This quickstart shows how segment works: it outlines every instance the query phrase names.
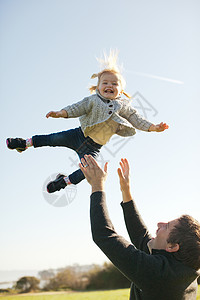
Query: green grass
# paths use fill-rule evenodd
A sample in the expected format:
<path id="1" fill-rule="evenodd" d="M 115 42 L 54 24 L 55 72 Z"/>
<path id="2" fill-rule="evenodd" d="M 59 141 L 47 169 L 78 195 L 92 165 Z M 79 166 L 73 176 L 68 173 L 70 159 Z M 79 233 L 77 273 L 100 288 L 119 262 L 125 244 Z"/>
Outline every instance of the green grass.
<path id="1" fill-rule="evenodd" d="M 123 289 L 119 290 L 102 291 L 86 292 L 76 292 L 61 294 L 43 295 L 36 295 L 38 294 L 32 295 L 27 295 L 29 294 L 24 295 L 8 296 L 3 296 L 3 300 L 66 300 L 64 299 L 71 300 L 94 300 L 92 299 L 99 300 L 127 300 L 129 297 L 129 289 Z"/>
<path id="2" fill-rule="evenodd" d="M 105 291 L 85 292 L 79 292 L 81 293 L 76 292 L 61 294 L 44 295 L 36 295 L 38 294 L 32 295 L 26 294 L 22 295 L 10 296 L 3 296 L 2 299 L 5 300 L 66 300 L 64 299 L 71 300 L 94 300 L 92 299 L 99 300 L 128 300 L 129 298 L 129 294 L 130 290 L 128 289 L 122 289 L 118 290 Z M 195 300 L 200 300 L 200 287 L 199 285 L 198 290 L 197 299 Z"/>
<path id="3" fill-rule="evenodd" d="M 197 299 L 198 300 L 200 300 L 200 285 L 198 285 Z"/>

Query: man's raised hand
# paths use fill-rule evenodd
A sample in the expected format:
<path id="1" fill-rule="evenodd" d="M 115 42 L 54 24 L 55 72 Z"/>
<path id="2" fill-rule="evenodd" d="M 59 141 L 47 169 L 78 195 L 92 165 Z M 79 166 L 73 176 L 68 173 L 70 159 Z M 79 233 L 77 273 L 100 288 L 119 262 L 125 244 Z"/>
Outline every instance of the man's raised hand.
<path id="1" fill-rule="evenodd" d="M 103 191 L 104 189 L 104 185 L 107 175 L 107 167 L 108 163 L 106 162 L 104 166 L 104 169 L 101 168 L 94 158 L 90 155 L 85 155 L 84 158 L 81 159 L 81 164 L 80 162 L 79 166 L 81 170 L 85 176 L 88 182 L 92 187 L 92 192 L 99 191 Z"/>
<path id="2" fill-rule="evenodd" d="M 131 195 L 130 188 L 130 171 L 129 164 L 127 159 L 121 159 L 120 163 L 120 167 L 122 167 L 117 170 L 119 176 L 120 186 L 122 193 L 123 198 L 123 202 L 127 202 L 133 199 Z"/>

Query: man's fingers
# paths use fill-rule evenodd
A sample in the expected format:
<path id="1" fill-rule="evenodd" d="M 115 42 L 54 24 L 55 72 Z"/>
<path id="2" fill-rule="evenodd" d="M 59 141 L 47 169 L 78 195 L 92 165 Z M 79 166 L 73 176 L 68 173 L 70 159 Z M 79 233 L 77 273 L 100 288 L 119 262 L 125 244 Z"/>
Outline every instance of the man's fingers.
<path id="1" fill-rule="evenodd" d="M 86 178 L 86 171 L 85 173 L 86 169 L 86 168 L 83 167 L 82 163 L 79 163 L 79 166 L 81 170 L 85 176 Z"/>
<path id="2" fill-rule="evenodd" d="M 94 158 L 92 156 L 88 155 L 84 155 L 84 157 L 86 161 L 89 166 L 93 166 L 94 164 Z"/>
<path id="3" fill-rule="evenodd" d="M 87 164 L 85 159 L 83 158 L 81 158 L 81 162 L 83 166 Z"/>
<path id="4" fill-rule="evenodd" d="M 85 159 L 83 158 L 81 158 L 81 163 L 79 165 L 80 168 L 84 174 L 84 176 L 87 168 L 88 166 L 89 168 L 89 166 Z"/>
<path id="5" fill-rule="evenodd" d="M 100 168 L 100 167 L 95 159 L 90 155 L 84 155 L 84 157 L 88 165 L 92 167 L 92 166 L 96 166 Z"/>
<path id="6" fill-rule="evenodd" d="M 129 164 L 127 159 L 125 157 L 124 161 L 126 169 L 129 171 Z"/>
<path id="7" fill-rule="evenodd" d="M 121 176 L 122 173 L 120 168 L 118 168 L 117 171 L 119 176 Z"/>
<path id="8" fill-rule="evenodd" d="M 117 170 L 120 180 L 121 179 L 125 178 L 123 176 L 122 170 L 119 168 Z"/>
<path id="9" fill-rule="evenodd" d="M 121 158 L 120 166 L 123 173 L 124 173 L 125 169 L 124 168 L 124 164 Z"/>
<path id="10" fill-rule="evenodd" d="M 107 161 L 104 166 L 104 172 L 107 173 L 107 169 L 108 163 Z"/>
<path id="11" fill-rule="evenodd" d="M 128 167 L 129 169 L 129 165 L 127 159 L 123 159 L 122 157 L 120 164 L 121 168 L 122 168 L 123 174 L 125 172 Z"/>

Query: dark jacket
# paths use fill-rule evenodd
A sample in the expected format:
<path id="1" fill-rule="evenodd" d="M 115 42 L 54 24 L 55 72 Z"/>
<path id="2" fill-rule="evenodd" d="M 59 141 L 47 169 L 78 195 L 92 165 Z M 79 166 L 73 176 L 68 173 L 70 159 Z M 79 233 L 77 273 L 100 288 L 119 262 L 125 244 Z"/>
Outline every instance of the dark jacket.
<path id="1" fill-rule="evenodd" d="M 164 250 L 153 250 L 151 255 L 146 244 L 151 238 L 139 214 L 133 201 L 122 203 L 127 229 L 133 244 L 127 241 L 116 233 L 108 214 L 104 192 L 96 192 L 91 195 L 91 205 L 90 212 L 93 240 L 111 261 L 132 283 L 130 296 L 130 300 L 192 300 L 196 299 L 197 285 L 197 278 L 199 274 L 194 270 L 175 259 L 173 253 L 169 253 Z"/>

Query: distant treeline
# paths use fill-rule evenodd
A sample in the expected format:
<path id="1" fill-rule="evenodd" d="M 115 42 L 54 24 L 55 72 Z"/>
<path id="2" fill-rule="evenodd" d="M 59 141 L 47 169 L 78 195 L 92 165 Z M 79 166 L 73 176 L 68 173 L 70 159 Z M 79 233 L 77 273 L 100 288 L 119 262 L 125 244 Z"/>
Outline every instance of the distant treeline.
<path id="1" fill-rule="evenodd" d="M 0 293 L 9 292 L 14 292 L 24 293 L 36 291 L 52 291 L 75 290 L 92 290 L 111 289 L 115 289 L 126 288 L 130 287 L 130 282 L 113 264 L 109 263 L 105 263 L 101 266 L 97 265 L 82 267 L 77 265 L 64 268 L 57 271 L 53 270 L 45 270 L 38 273 L 38 278 L 30 276 L 25 276 L 20 278 L 13 287 L 12 289 L 8 289 L 0 290 Z"/>
<path id="2" fill-rule="evenodd" d="M 38 278 L 29 276 L 21 277 L 16 283 L 13 289 L 0 290 L 0 293 L 9 292 L 17 292 L 21 293 L 35 291 L 52 291 L 75 290 L 91 290 L 114 289 L 126 288 L 130 287 L 130 282 L 113 264 L 109 263 L 105 263 L 101 266 L 97 265 L 82 267 L 78 265 L 72 266 L 57 270 L 45 270 L 38 273 Z M 200 284 L 200 276 L 198 279 L 198 284 Z"/>

